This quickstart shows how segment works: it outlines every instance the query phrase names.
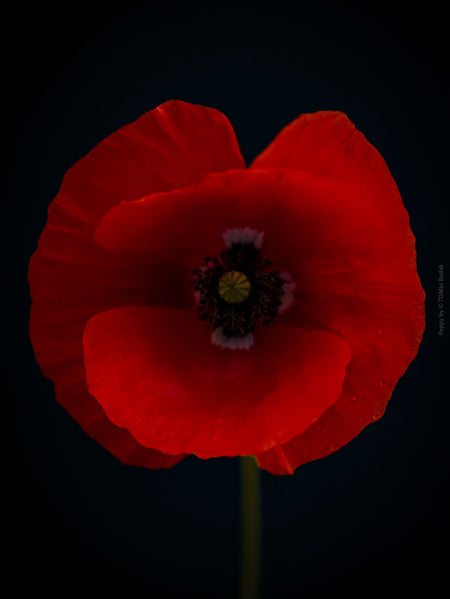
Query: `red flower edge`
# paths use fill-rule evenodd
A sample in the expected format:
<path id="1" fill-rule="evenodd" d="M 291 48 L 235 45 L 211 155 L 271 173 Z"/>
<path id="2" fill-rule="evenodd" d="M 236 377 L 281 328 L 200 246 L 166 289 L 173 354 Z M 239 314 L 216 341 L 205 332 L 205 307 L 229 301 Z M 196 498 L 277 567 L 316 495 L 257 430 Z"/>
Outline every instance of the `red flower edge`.
<path id="1" fill-rule="evenodd" d="M 217 110 L 171 100 L 110 136 L 69 170 L 49 211 L 49 219 L 30 264 L 29 278 L 32 300 L 30 336 L 43 373 L 54 381 L 56 396 L 83 428 L 123 462 L 153 468 L 169 467 L 191 452 L 203 457 L 256 453 L 260 466 L 276 474 L 290 473 L 304 462 L 327 455 L 355 437 L 369 423 L 381 416 L 397 381 L 416 354 L 424 328 L 424 295 L 416 272 L 414 240 L 398 190 L 381 156 L 342 113 L 326 112 L 300 116 L 246 170 L 230 122 Z M 209 251 L 217 251 L 223 226 L 251 226 L 266 230 L 264 245 L 268 257 L 289 266 L 299 280 L 295 305 L 260 333 L 260 341 L 247 354 L 208 347 L 200 339 L 209 339 L 202 323 L 196 322 L 188 270 Z M 166 372 L 164 394 L 161 390 L 161 368 L 175 356 L 173 340 L 187 329 L 197 340 L 197 358 L 181 373 Z M 226 372 L 234 401 L 226 403 L 220 393 L 204 405 L 196 399 L 212 395 L 215 383 L 199 383 L 205 371 L 213 372 L 225 353 L 229 362 Z M 158 398 L 178 397 L 176 419 Z M 299 246 L 298 231 L 286 214 L 295 212 L 295 223 L 307 222 Z M 139 377 L 128 368 L 146 355 Z M 189 345 L 177 343 L 184 364 L 189 356 Z M 156 334 L 158 343 L 151 348 L 141 333 L 147 329 L 147 340 Z M 276 209 L 278 192 L 283 191 L 283 213 Z M 265 213 L 261 211 L 260 198 L 265 194 Z M 289 353 L 286 338 L 297 350 Z M 181 394 L 177 386 L 190 380 Z M 299 188 L 306 200 L 296 201 Z M 303 403 L 294 401 L 300 389 Z M 257 395 L 265 397 L 262 408 Z M 276 389 L 282 380 L 283 394 Z"/>

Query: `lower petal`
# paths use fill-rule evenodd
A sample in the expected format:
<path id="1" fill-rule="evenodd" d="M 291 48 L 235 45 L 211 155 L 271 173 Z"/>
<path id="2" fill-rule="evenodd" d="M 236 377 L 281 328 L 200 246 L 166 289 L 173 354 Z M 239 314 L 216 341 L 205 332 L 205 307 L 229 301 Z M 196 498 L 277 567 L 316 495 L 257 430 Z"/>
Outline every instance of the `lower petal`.
<path id="1" fill-rule="evenodd" d="M 326 331 L 302 329 L 275 324 L 255 330 L 255 345 L 249 350 L 233 350 L 218 348 L 211 344 L 210 335 L 193 311 L 156 308 L 130 307 L 106 312 L 94 316 L 87 324 L 83 338 L 88 389 L 99 402 L 115 425 L 127 428 L 140 444 L 169 454 L 192 453 L 202 458 L 254 454 L 284 442 L 308 428 L 339 397 L 350 353 L 347 343 Z"/>
<path id="2" fill-rule="evenodd" d="M 178 268 L 175 264 L 165 264 L 161 258 L 153 265 L 147 257 L 144 265 L 136 256 L 112 254 L 96 246 L 89 225 L 79 222 L 53 204 L 50 213 L 49 223 L 41 237 L 38 250 L 31 259 L 29 271 L 29 282 L 32 299 L 29 331 L 36 358 L 41 367 L 43 374 L 53 381 L 56 397 L 83 429 L 123 462 L 132 465 L 140 465 L 150 468 L 162 468 L 171 466 L 183 457 L 167 456 L 139 445 L 129 432 L 112 424 L 103 409 L 87 390 L 83 357 L 82 337 L 84 326 L 91 316 L 100 311 L 130 303 L 145 304 L 150 302 L 170 304 L 170 298 L 183 298 L 182 290 L 175 287 L 174 281 L 183 281 L 184 274 L 179 270 L 164 287 L 165 278 L 154 275 L 160 282 L 158 286 L 151 286 L 150 281 L 152 273 Z M 192 301 L 189 293 L 184 297 L 188 303 Z"/>
<path id="3" fill-rule="evenodd" d="M 295 308 L 285 313 L 284 320 L 293 325 L 302 326 L 309 322 L 311 326 L 322 327 L 345 339 L 351 347 L 352 358 L 348 366 L 341 396 L 338 401 L 323 414 L 320 419 L 300 435 L 280 447 L 257 456 L 260 466 L 275 474 L 288 473 L 306 462 L 323 457 L 335 451 L 356 437 L 362 429 L 382 416 L 398 381 L 416 355 L 421 341 L 425 325 L 424 294 L 416 271 L 415 260 L 410 260 L 399 250 L 390 263 L 371 266 L 361 261 L 358 269 L 354 263 L 352 271 L 342 271 L 337 274 L 322 272 L 318 268 L 309 281 L 303 280 Z"/>

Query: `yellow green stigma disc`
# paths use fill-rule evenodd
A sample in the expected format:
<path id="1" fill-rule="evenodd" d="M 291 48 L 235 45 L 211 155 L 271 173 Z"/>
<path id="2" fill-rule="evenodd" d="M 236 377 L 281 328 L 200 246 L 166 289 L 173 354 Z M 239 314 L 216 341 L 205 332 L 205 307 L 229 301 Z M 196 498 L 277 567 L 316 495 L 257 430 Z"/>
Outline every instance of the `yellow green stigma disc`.
<path id="1" fill-rule="evenodd" d="M 230 271 L 222 275 L 218 284 L 218 291 L 221 298 L 228 303 L 233 304 L 238 304 L 243 302 L 250 294 L 251 287 L 249 279 L 242 273 L 238 271 Z"/>

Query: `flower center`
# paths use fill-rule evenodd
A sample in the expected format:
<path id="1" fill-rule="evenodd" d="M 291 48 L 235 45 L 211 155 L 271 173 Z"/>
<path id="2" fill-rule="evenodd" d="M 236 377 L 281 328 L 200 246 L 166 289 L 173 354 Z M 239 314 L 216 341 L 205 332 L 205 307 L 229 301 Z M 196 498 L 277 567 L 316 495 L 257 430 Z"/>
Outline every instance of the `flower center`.
<path id="1" fill-rule="evenodd" d="M 248 343 L 242 343 L 239 339 L 248 339 L 257 325 L 262 324 L 266 325 L 274 320 L 280 311 L 285 293 L 284 287 L 289 283 L 277 270 L 270 270 L 272 262 L 260 256 L 260 244 L 248 236 L 231 235 L 223 236 L 229 247 L 222 251 L 219 258 L 207 256 L 200 267 L 194 271 L 196 278 L 193 284 L 198 300 L 199 319 L 206 322 L 207 327 L 214 330 L 212 339 L 233 339 L 233 344 L 224 345 L 221 340 L 215 344 L 235 348 L 247 348 Z"/>
<path id="2" fill-rule="evenodd" d="M 218 290 L 220 297 L 226 302 L 230 304 L 240 304 L 249 296 L 251 289 L 250 281 L 244 273 L 237 271 L 225 272 L 219 279 Z"/>

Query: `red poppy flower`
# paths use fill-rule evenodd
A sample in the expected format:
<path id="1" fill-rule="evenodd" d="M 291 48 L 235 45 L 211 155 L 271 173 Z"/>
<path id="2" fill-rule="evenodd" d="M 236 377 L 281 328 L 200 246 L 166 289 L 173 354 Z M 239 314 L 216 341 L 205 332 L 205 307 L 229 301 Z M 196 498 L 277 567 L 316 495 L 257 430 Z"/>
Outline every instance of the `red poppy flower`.
<path id="1" fill-rule="evenodd" d="M 230 123 L 218 110 L 171 100 L 108 137 L 67 172 L 58 195 L 49 208 L 48 220 L 30 264 L 29 278 L 32 300 L 30 332 L 35 352 L 44 374 L 53 380 L 57 398 L 86 431 L 123 462 L 153 468 L 169 467 L 191 453 L 203 458 L 255 454 L 260 466 L 276 474 L 290 473 L 302 463 L 328 455 L 354 438 L 364 427 L 381 416 L 397 382 L 415 356 L 424 330 L 424 294 L 417 274 L 414 241 L 406 211 L 384 160 L 342 112 L 321 112 L 301 116 L 283 130 L 247 170 Z"/>

